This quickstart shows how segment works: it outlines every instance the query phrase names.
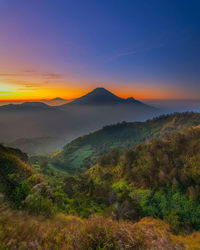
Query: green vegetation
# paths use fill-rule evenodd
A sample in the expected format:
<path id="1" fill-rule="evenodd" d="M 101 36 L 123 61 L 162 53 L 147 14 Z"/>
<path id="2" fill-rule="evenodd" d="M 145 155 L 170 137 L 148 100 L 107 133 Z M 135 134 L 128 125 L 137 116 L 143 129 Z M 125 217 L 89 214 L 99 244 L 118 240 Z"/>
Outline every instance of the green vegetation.
<path id="1" fill-rule="evenodd" d="M 35 214 L 45 214 L 52 215 L 56 212 L 56 207 L 53 202 L 54 197 L 50 187 L 47 183 L 43 182 L 41 175 L 34 171 L 34 170 L 27 162 L 28 159 L 26 154 L 22 153 L 20 150 L 16 150 L 11 148 L 7 148 L 1 145 L 0 148 L 0 190 L 5 196 L 11 207 L 21 209 L 23 209 Z"/>
<path id="2" fill-rule="evenodd" d="M 62 150 L 57 153 L 52 155 L 51 161 L 53 165 L 63 169 L 72 174 L 82 172 L 94 165 L 99 157 L 107 152 L 113 148 L 119 148 L 119 150 L 123 150 L 124 148 L 128 148 L 138 144 L 138 143 L 147 141 L 154 138 L 162 137 L 175 131 L 182 131 L 192 126 L 200 125 L 200 114 L 196 113 L 176 113 L 171 115 L 163 115 L 157 118 L 143 122 L 136 122 L 130 123 L 124 122 L 114 125 L 107 126 L 100 130 L 96 132 L 78 138 L 65 146 Z"/>
<path id="3" fill-rule="evenodd" d="M 113 150 L 99 159 L 98 164 L 93 167 L 84 174 L 93 186 L 99 185 L 103 188 L 107 187 L 107 201 L 109 201 L 109 195 L 112 194 L 119 207 L 125 202 L 128 210 L 132 213 L 124 213 L 125 217 L 135 219 L 145 216 L 149 216 L 162 219 L 169 223 L 175 232 L 182 230 L 188 231 L 193 229 L 200 230 L 200 167 L 200 127 L 188 129 L 185 133 L 174 132 L 171 136 L 168 136 L 163 139 L 157 139 L 147 143 L 143 143 L 119 153 L 117 150 Z"/>
<path id="4" fill-rule="evenodd" d="M 58 165 L 52 164 L 47 157 L 43 156 L 29 160 L 27 156 L 19 150 L 0 146 L 0 249 L 67 249 L 183 249 L 198 249 L 200 224 L 200 127 L 199 114 L 187 113 L 163 116 L 147 122 L 134 124 L 125 123 L 107 127 L 96 133 L 97 137 L 94 141 L 95 133 L 81 138 L 76 141 L 91 139 L 91 143 L 83 144 L 78 155 L 74 155 L 72 146 L 75 141 L 67 146 L 71 147 L 70 161 L 79 168 L 82 158 L 92 159 L 96 163 L 91 167 L 83 171 L 86 167 L 82 166 L 82 172 L 74 175 L 72 170 L 67 172 Z M 98 158 L 95 152 L 100 146 L 99 137 L 102 131 L 108 133 L 108 138 L 114 138 L 119 130 L 119 139 L 123 142 L 124 134 L 135 133 L 133 137 L 137 138 L 137 145 L 129 143 L 127 147 L 117 144 L 117 138 L 109 144 L 109 139 L 105 139 L 107 147 L 102 148 Z M 146 131 L 151 131 L 150 135 L 147 137 Z M 92 146 L 95 141 L 96 149 Z M 65 152 L 61 151 L 56 157 Z"/>
<path id="5" fill-rule="evenodd" d="M 24 161 L 27 160 L 26 156 L 19 150 L 15 150 L 10 148 L 6 148 L 2 146 L 0 146 L 0 181 L 0 185 L 2 192 L 5 192 L 8 198 L 14 202 L 16 206 L 19 206 L 21 202 L 25 199 L 28 194 L 30 190 L 30 186 L 27 180 L 32 174 L 32 170 L 30 166 Z"/>

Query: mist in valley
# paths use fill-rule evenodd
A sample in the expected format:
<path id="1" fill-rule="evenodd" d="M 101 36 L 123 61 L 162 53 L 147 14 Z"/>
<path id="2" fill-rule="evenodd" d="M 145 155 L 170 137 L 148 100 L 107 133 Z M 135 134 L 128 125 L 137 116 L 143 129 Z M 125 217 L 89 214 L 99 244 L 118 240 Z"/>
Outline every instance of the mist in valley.
<path id="1" fill-rule="evenodd" d="M 56 106 L 50 106 L 41 102 L 28 102 L 16 105 L 6 105 L 0 107 L 0 142 L 10 146 L 22 149 L 25 152 L 31 155 L 40 154 L 46 154 L 55 152 L 74 139 L 102 128 L 104 126 L 119 123 L 125 121 L 127 122 L 142 121 L 164 114 L 176 112 L 193 111 L 199 111 L 198 102 L 174 101 L 159 101 L 148 100 L 146 104 L 133 99 L 125 99 L 117 97 L 110 92 L 102 88 L 98 88 L 82 97 L 77 99 L 73 102 L 67 104 Z"/>
<path id="2" fill-rule="evenodd" d="M 0 141 L 6 144 L 20 146 L 20 144 L 12 143 L 15 141 L 20 142 L 19 139 L 28 138 L 32 141 L 36 138 L 40 138 L 40 145 L 42 142 L 42 138 L 48 138 L 46 137 L 54 138 L 53 140 L 48 142 L 49 151 L 40 147 L 41 153 L 53 152 L 57 150 L 67 143 L 79 136 L 89 133 L 108 125 L 124 121 L 144 121 L 162 113 L 161 110 L 148 107 L 121 104 L 116 105 L 98 105 L 94 106 L 86 105 L 83 106 L 77 105 L 66 107 L 54 107 L 46 109 L 39 109 L 34 107 L 30 107 L 25 110 L 14 110 L 12 107 L 8 110 L 0 110 L 0 125 L 1 129 L 0 134 Z M 24 152 L 29 152 L 29 149 L 22 148 L 26 151 Z M 44 143 L 44 148 L 46 148 L 46 143 Z"/>

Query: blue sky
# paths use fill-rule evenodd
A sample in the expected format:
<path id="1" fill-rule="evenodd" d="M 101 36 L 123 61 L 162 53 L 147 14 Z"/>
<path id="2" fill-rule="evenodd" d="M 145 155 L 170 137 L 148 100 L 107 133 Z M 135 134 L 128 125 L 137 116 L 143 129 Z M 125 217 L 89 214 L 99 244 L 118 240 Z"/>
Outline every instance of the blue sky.
<path id="1" fill-rule="evenodd" d="M 3 89 L 8 88 L 4 94 L 9 98 L 21 91 L 34 97 L 41 96 L 38 89 L 50 89 L 61 88 L 65 97 L 75 97 L 97 86 L 103 86 L 124 96 L 132 95 L 138 98 L 195 98 L 200 98 L 200 20 L 199 15 L 200 1 L 170 0 L 74 0 L 0 0 L 0 84 Z"/>

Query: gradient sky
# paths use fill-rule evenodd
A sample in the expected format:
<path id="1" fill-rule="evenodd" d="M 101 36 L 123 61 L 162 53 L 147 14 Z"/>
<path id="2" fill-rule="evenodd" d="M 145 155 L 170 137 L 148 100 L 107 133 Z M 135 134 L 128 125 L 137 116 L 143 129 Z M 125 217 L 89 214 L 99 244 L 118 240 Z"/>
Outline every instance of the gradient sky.
<path id="1" fill-rule="evenodd" d="M 78 97 L 98 86 L 102 86 L 124 97 L 132 96 L 139 99 L 200 99 L 200 0 L 90 0 L 0 0 L 0 100 L 23 99 L 34 99 L 53 98 L 58 96 L 68 99 Z"/>

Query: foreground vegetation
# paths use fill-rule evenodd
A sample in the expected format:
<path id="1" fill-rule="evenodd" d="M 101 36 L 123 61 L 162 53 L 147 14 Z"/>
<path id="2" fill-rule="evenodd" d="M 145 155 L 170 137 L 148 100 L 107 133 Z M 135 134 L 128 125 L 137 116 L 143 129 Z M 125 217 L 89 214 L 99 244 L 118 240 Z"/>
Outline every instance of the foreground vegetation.
<path id="1" fill-rule="evenodd" d="M 43 157 L 41 162 L 36 162 L 30 166 L 27 155 L 16 149 L 0 146 L 0 249 L 135 249 L 198 249 L 200 238 L 200 196 L 200 125 L 186 128 L 191 122 L 187 118 L 192 117 L 192 123 L 196 123 L 198 119 L 198 114 L 186 114 L 174 115 L 174 119 L 169 123 L 177 125 L 170 130 L 165 116 L 162 130 L 166 132 L 152 139 L 124 149 L 114 148 L 99 157 L 96 164 L 89 169 L 76 175 L 71 175 L 63 170 L 61 171 Z M 162 121 L 161 116 L 158 121 Z"/>
<path id="2" fill-rule="evenodd" d="M 119 223 L 108 218 L 106 219 L 102 217 L 92 217 L 88 219 L 81 219 L 77 217 L 59 214 L 52 219 L 45 219 L 42 217 L 35 217 L 17 212 L 12 212 L 7 210 L 6 212 L 1 212 L 0 219 L 0 248 L 3 249 L 171 249 L 185 249 L 185 245 L 181 239 L 172 235 L 168 226 L 161 221 L 148 218 L 144 218 L 140 222 L 134 223 L 123 221 Z"/>

